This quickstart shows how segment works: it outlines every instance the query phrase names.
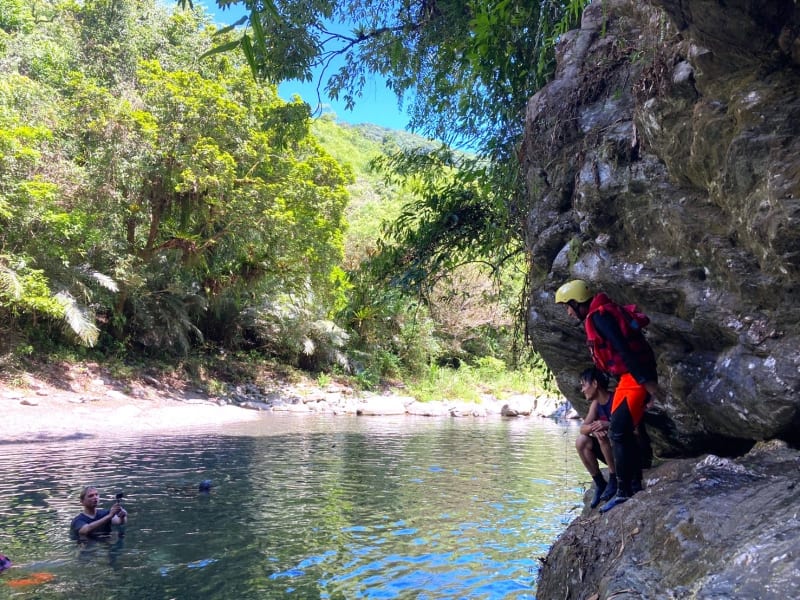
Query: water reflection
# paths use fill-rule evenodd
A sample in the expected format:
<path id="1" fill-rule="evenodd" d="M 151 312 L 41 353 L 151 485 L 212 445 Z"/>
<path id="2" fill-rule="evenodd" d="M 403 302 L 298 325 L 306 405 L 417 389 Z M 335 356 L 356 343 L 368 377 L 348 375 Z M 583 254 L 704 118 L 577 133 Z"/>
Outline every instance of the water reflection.
<path id="1" fill-rule="evenodd" d="M 80 439 L 47 444 L 5 445 L 0 484 L 0 549 L 20 566 L 0 576 L 0 596 L 25 599 L 74 598 L 268 598 L 533 598 L 538 558 L 573 516 L 580 500 L 582 471 L 573 446 L 577 429 L 539 420 L 303 417 L 270 415 L 259 421 L 192 436 Z M 108 507 L 115 493 L 123 490 L 131 521 L 122 544 L 113 539 L 81 552 L 66 535 L 70 520 L 80 509 L 78 493 L 84 484 L 97 485 Z M 33 586 L 11 587 L 7 581 L 34 572 L 51 573 L 53 579 Z M 214 484 L 210 494 L 197 493 L 198 482 L 209 478 Z"/>

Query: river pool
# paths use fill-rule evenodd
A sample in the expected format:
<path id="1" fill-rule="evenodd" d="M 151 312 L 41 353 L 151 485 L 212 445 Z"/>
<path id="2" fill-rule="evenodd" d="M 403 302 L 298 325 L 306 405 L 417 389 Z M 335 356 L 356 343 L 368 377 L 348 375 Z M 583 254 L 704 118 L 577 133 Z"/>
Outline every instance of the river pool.
<path id="1" fill-rule="evenodd" d="M 16 564 L 0 576 L 0 598 L 37 599 L 227 600 L 232 599 L 534 599 L 538 562 L 555 538 L 580 511 L 583 487 L 590 483 L 573 448 L 578 424 L 558 424 L 544 419 L 451 419 L 400 417 L 313 417 L 269 414 L 257 421 L 184 435 L 86 437 L 31 444 L 0 443 L 0 550 Z M 116 531 L 110 540 L 80 547 L 68 537 L 69 522 L 80 510 L 78 495 L 86 483 L 99 487 L 102 507 L 109 507 L 116 492 L 122 492 L 130 518 L 121 539 Z M 209 495 L 196 491 L 202 480 L 214 482 Z"/>

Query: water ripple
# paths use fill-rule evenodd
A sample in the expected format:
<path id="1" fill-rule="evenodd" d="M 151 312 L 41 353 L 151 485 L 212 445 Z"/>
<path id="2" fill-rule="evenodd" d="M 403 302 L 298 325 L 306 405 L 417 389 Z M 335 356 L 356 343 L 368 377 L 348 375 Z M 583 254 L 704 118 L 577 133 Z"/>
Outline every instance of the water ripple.
<path id="1" fill-rule="evenodd" d="M 13 597 L 25 600 L 86 598 L 151 599 L 202 597 L 206 599 L 314 598 L 533 599 L 538 560 L 572 517 L 580 500 L 582 469 L 573 449 L 575 430 L 537 421 L 407 420 L 328 418 L 281 421 L 273 417 L 245 430 L 192 436 L 119 438 L 112 447 L 99 448 L 93 438 L 5 447 L 0 489 L 0 549 L 14 559 L 18 573 L 47 572 L 55 577 L 29 589 L 15 589 Z M 97 485 L 107 507 L 116 491 L 123 491 L 130 518 L 126 537 L 80 549 L 65 535 L 71 518 L 79 511 L 78 492 L 86 484 Z M 214 483 L 210 494 L 198 493 L 198 482 L 208 479 Z M 0 597 L 9 590 L 0 579 Z"/>

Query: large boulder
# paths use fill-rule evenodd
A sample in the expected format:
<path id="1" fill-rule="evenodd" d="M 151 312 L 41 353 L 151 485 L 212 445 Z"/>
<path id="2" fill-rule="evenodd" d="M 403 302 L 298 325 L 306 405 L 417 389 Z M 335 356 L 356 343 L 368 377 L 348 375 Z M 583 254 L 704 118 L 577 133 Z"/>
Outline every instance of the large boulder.
<path id="1" fill-rule="evenodd" d="M 526 135 L 522 156 L 530 203 L 526 225 L 532 284 L 527 326 L 534 346 L 554 372 L 562 392 L 583 413 L 587 407 L 578 389 L 578 375 L 589 361 L 581 328 L 554 301 L 554 291 L 569 278 L 581 278 L 620 301 L 639 304 L 652 319 L 647 335 L 658 355 L 660 379 L 667 400 L 647 416 L 657 452 L 664 456 L 689 456 L 707 452 L 729 455 L 744 453 L 755 441 L 779 437 L 796 445 L 800 440 L 800 108 L 800 6 L 792 0 L 747 1 L 605 0 L 588 5 L 580 29 L 566 34 L 559 47 L 556 78 L 529 101 L 526 118 Z"/>
<path id="2" fill-rule="evenodd" d="M 552 548 L 544 563 L 536 592 L 539 600 L 612 598 L 677 599 L 692 598 L 781 600 L 800 597 L 800 521 L 798 517 L 800 502 L 797 493 L 800 454 L 780 441 L 758 443 L 748 454 L 735 460 L 708 454 L 700 458 L 671 460 L 648 473 L 647 489 L 604 515 L 585 507 L 582 516 L 574 521 Z"/>

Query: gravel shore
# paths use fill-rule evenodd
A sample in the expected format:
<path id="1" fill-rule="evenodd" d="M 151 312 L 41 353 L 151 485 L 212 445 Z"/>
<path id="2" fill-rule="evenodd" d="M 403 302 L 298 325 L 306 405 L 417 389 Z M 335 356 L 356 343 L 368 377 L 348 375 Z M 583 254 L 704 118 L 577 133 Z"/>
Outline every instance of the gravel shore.
<path id="1" fill-rule="evenodd" d="M 278 383 L 269 391 L 252 384 L 235 387 L 229 395 L 212 397 L 184 382 L 159 381 L 151 377 L 131 382 L 116 381 L 101 370 L 69 367 L 43 376 L 26 373 L 13 383 L 0 383 L 0 443 L 14 443 L 48 441 L 90 435 L 94 437 L 145 434 L 159 432 L 189 432 L 193 430 L 214 428 L 264 418 L 264 412 L 287 412 L 303 414 L 355 414 L 369 416 L 408 414 L 418 416 L 445 417 L 537 416 L 542 417 L 575 417 L 562 399 L 520 394 L 502 400 L 488 396 L 481 403 L 450 401 L 421 403 L 401 393 L 360 393 L 336 383 L 322 387 L 310 381 L 294 384 Z"/>

